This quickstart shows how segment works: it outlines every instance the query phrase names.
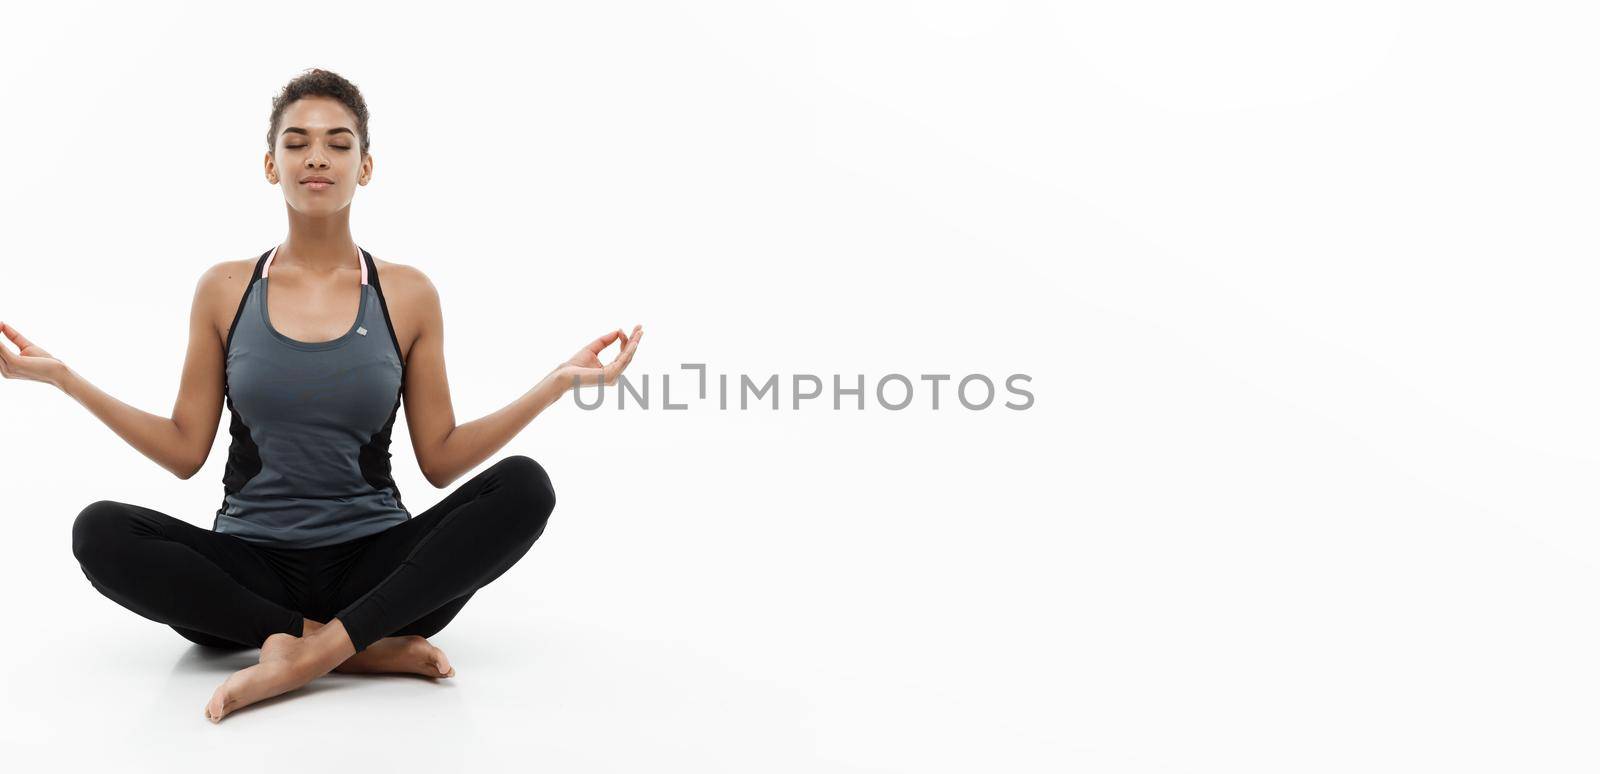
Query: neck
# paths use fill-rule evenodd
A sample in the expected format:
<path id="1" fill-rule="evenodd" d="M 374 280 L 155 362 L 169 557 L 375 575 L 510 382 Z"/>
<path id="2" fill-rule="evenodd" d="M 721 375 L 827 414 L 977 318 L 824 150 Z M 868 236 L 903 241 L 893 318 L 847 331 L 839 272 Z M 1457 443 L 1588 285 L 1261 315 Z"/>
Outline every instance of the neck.
<path id="1" fill-rule="evenodd" d="M 312 272 L 325 273 L 359 266 L 356 261 L 356 247 L 350 232 L 348 207 L 326 217 L 310 217 L 289 208 L 289 233 L 273 261 L 274 267 L 287 264 Z"/>

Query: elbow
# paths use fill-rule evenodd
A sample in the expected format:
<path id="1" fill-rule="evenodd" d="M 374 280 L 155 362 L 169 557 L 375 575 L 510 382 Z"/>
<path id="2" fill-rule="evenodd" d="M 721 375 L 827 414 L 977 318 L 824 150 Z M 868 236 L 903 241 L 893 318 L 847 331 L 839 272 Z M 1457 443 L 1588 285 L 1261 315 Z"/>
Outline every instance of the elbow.
<path id="1" fill-rule="evenodd" d="M 433 471 L 425 466 L 420 466 L 424 479 L 432 486 L 437 489 L 442 489 L 450 482 L 446 479 L 439 476 Z"/>
<path id="2" fill-rule="evenodd" d="M 186 464 L 176 469 L 172 470 L 175 476 L 181 480 L 188 480 L 195 476 L 204 465 L 205 460 L 203 458 L 197 462 Z"/>

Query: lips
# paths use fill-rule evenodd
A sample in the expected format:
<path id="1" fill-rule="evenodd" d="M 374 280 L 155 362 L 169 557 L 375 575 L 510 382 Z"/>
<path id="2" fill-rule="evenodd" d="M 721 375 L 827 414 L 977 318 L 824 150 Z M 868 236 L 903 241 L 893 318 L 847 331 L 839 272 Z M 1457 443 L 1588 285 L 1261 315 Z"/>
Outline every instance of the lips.
<path id="1" fill-rule="evenodd" d="M 302 179 L 301 184 L 313 190 L 323 190 L 334 185 L 333 181 L 327 178 L 318 176 L 315 176 Z"/>

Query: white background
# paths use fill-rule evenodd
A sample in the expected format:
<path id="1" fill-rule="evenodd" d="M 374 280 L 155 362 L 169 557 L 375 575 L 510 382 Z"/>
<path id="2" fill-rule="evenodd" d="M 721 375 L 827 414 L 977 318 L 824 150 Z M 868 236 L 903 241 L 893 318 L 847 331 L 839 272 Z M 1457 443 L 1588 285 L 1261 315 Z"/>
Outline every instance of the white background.
<path id="1" fill-rule="evenodd" d="M 454 681 L 337 675 L 211 726 L 200 712 L 215 685 L 252 656 L 215 656 L 98 595 L 70 555 L 71 520 L 97 498 L 143 504 L 208 528 L 220 499 L 226 432 L 196 478 L 177 481 L 48 385 L 0 381 L 2 743 L 37 762 L 165 771 L 450 770 L 777 772 L 1580 771 L 1600 767 L 1599 522 L 1594 293 L 1598 172 L 1594 26 L 1575 3 L 1030 3 L 990 2 L 447 4 L 87 4 L 9 14 L 0 35 L 0 316 L 122 401 L 167 416 L 177 389 L 194 281 L 212 262 L 258 255 L 286 236 L 282 197 L 260 172 L 271 97 L 301 69 L 325 66 L 356 81 L 371 105 L 375 180 L 354 201 L 355 239 L 381 258 L 419 266 L 442 292 L 450 382 L 460 422 L 499 409 L 598 333 L 642 322 L 648 330 L 630 374 L 658 378 L 694 361 L 722 374 L 1031 374 L 1031 410 L 940 408 L 831 412 L 831 402 L 749 411 L 580 411 L 568 395 L 490 459 L 527 453 L 551 472 L 560 503 L 541 542 L 435 638 L 460 670 Z M 414 514 L 441 498 L 418 474 L 406 431 L 395 429 L 395 473 Z"/>

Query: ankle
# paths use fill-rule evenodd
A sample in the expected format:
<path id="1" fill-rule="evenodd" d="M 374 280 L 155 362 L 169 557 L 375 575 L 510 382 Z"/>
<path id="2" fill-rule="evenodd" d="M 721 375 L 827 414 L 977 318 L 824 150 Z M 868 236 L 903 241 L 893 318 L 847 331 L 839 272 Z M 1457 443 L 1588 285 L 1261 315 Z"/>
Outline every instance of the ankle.
<path id="1" fill-rule="evenodd" d="M 327 665 L 329 669 L 357 653 L 341 621 L 334 617 L 329 623 L 320 625 L 313 631 L 308 630 L 304 640 L 305 644 L 315 660 L 320 661 L 336 658 Z"/>

